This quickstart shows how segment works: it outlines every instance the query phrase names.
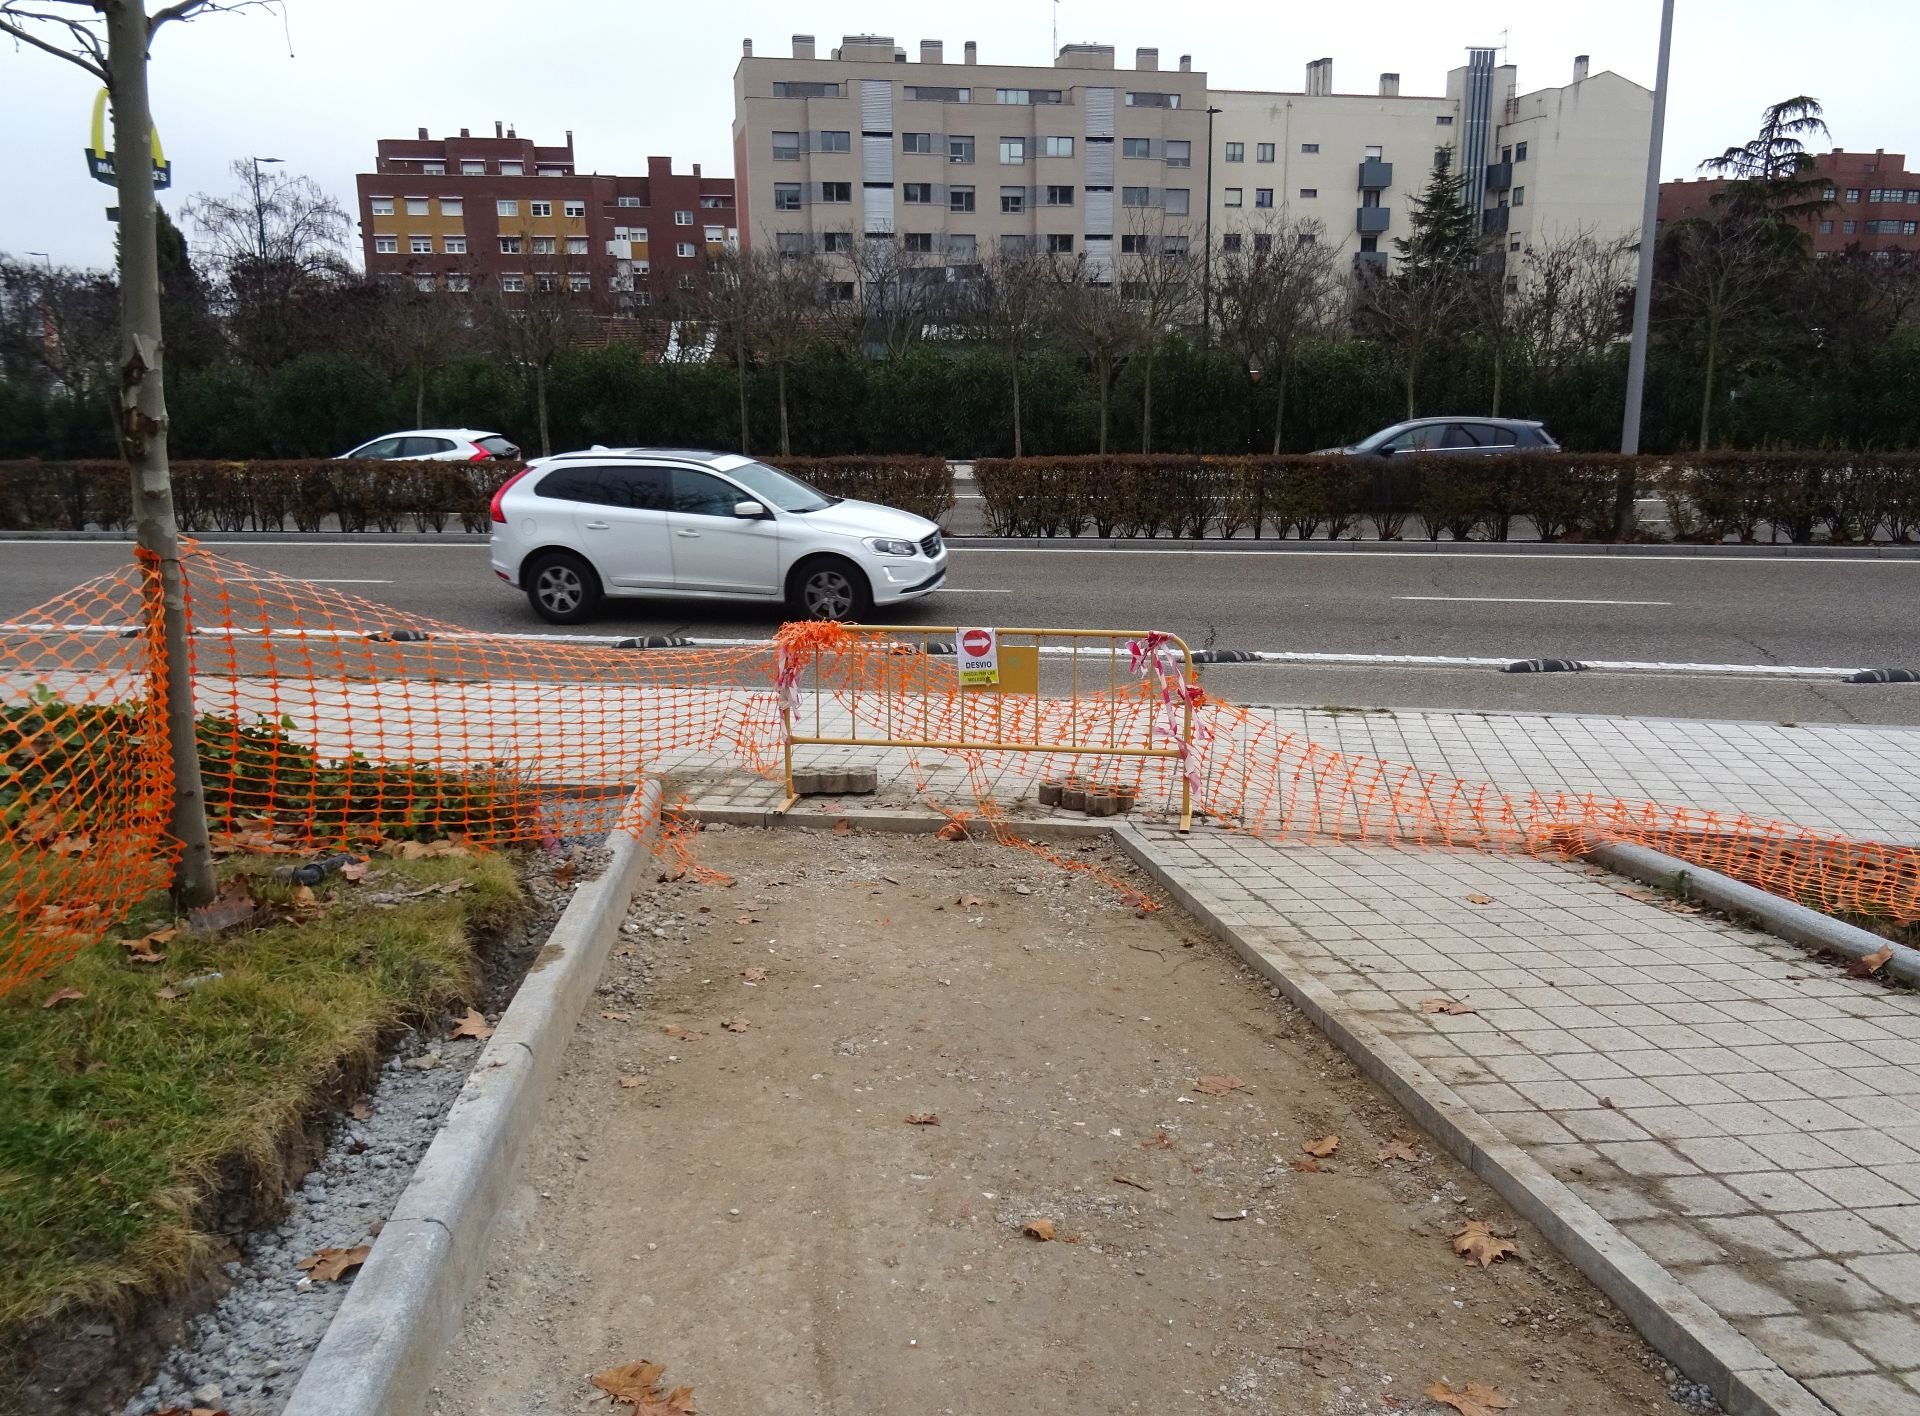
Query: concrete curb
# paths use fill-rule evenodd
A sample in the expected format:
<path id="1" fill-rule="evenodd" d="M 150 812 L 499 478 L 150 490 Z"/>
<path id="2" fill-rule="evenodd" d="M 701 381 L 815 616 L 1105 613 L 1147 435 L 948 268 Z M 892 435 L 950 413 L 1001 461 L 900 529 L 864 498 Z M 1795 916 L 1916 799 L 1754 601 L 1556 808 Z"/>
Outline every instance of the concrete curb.
<path id="1" fill-rule="evenodd" d="M 1292 958 L 1269 931 L 1245 931 L 1208 905 L 1199 887 L 1158 859 L 1149 830 L 1130 822 L 1009 823 L 1024 834 L 1043 825 L 1057 827 L 1060 838 L 1106 835 L 1181 906 L 1231 946 L 1247 964 L 1277 988 L 1419 1123 L 1621 1308 L 1648 1342 L 1690 1377 L 1708 1386 L 1729 1416 L 1833 1416 L 1829 1409 L 1610 1223 L 1465 1103 L 1417 1060 Z M 946 823 L 938 813 L 895 809 L 836 812 L 717 808 L 691 813 L 703 821 L 797 829 L 830 829 L 842 816 L 867 829 L 927 832 Z"/>
<path id="2" fill-rule="evenodd" d="M 1617 872 L 1660 887 L 1676 887 L 1684 898 L 1695 899 L 1733 915 L 1752 918 L 1766 933 L 1853 961 L 1890 945 L 1894 955 L 1885 967 L 1891 977 L 1910 986 L 1920 987 L 1920 951 L 1903 945 L 1721 874 L 1647 848 L 1623 843 L 1607 843 L 1586 851 L 1583 857 Z"/>
<path id="3" fill-rule="evenodd" d="M 467 1297 L 482 1279 L 490 1234 L 573 1030 L 595 985 L 633 891 L 651 859 L 649 838 L 657 831 L 663 789 L 651 780 L 634 793 L 623 819 L 648 822 L 645 835 L 614 834 L 608 841 L 612 857 L 602 875 L 579 886 L 525 977 L 306 1368 L 283 1416 L 407 1416 L 422 1409 L 441 1356 L 458 1334 Z"/>

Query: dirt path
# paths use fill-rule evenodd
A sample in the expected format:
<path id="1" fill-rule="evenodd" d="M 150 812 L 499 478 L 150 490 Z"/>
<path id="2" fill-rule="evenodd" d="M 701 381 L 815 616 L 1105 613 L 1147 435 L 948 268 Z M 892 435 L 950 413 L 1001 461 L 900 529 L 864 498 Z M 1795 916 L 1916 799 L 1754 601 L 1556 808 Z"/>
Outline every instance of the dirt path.
<path id="1" fill-rule="evenodd" d="M 701 1412 L 835 1415 L 1232 1409 L 1276 1413 L 1440 1412 L 1420 1391 L 1434 1380 L 1491 1383 L 1526 1413 L 1671 1413 L 1666 1370 L 1603 1298 L 1426 1139 L 1300 1016 L 1174 910 L 1140 920 L 1102 886 L 1011 850 L 904 837 L 732 831 L 703 834 L 701 861 L 738 878 L 735 887 L 662 885 L 641 900 L 577 1037 L 463 1340 L 445 1362 L 431 1407 L 440 1416 L 514 1416 L 607 1409 L 586 1374 L 643 1357 L 666 1364 L 665 1385 L 692 1384 Z M 1454 1255 L 1448 1236 L 1476 1216 L 1516 1240 L 1521 1254 L 1484 1271 Z M 1335 1134 L 1341 1144 L 1316 1173 L 1297 1169 L 1306 1143 Z M 1396 1133 L 1413 1137 L 1418 1162 L 1375 1160 Z M 1245 1087 L 1210 1096 L 1200 1077 L 1241 1078 Z M 1053 1243 L 1022 1236 L 1034 1218 L 1052 1221 Z"/>

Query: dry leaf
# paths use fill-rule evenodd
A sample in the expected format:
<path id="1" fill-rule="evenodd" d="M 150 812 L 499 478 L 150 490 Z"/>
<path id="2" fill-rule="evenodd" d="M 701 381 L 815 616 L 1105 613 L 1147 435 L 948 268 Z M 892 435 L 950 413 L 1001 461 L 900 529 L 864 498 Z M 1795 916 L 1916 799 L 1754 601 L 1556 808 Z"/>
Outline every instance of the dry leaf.
<path id="1" fill-rule="evenodd" d="M 1598 1098 L 1600 1107 L 1611 1110 L 1617 1109 L 1616 1103 L 1608 1096 L 1602 1096 Z"/>
<path id="2" fill-rule="evenodd" d="M 722 1027 L 729 1032 L 738 1033 L 743 1033 L 749 1029 L 749 1021 L 742 1015 L 722 1022 Z"/>
<path id="3" fill-rule="evenodd" d="M 339 873 L 342 879 L 351 882 L 359 882 L 367 878 L 370 867 L 364 862 L 354 862 L 341 867 Z"/>
<path id="4" fill-rule="evenodd" d="M 47 848 L 54 854 L 69 855 L 84 855 L 93 847 L 92 837 L 84 833 L 61 835 Z"/>
<path id="5" fill-rule="evenodd" d="M 593 1386 L 606 1392 L 616 1400 L 638 1405 L 639 1401 L 652 1399 L 657 1395 L 655 1384 L 664 1371 L 664 1364 L 641 1361 L 596 1373 L 590 1379 Z"/>
<path id="6" fill-rule="evenodd" d="M 1170 1149 L 1172 1144 L 1166 1132 L 1160 1130 L 1155 1136 L 1141 1142 L 1141 1148 L 1152 1149 Z"/>
<path id="7" fill-rule="evenodd" d="M 703 1032 L 678 1025 L 665 1025 L 663 1029 L 666 1035 L 677 1040 L 686 1041 L 696 1040 L 705 1036 Z"/>
<path id="8" fill-rule="evenodd" d="M 211 934 L 245 923 L 257 913 L 258 905 L 244 880 L 231 880 L 222 886 L 217 897 L 212 903 L 189 912 L 188 919 L 190 928 L 197 934 Z"/>
<path id="9" fill-rule="evenodd" d="M 1495 902 L 1493 898 L 1484 894 L 1474 893 L 1467 897 L 1469 903 L 1479 906 L 1483 906 L 1491 904 Z"/>
<path id="10" fill-rule="evenodd" d="M 1134 1177 L 1124 1174 L 1116 1174 L 1111 1177 L 1114 1182 L 1129 1186 L 1147 1192 L 1152 1192 L 1153 1186 Z"/>
<path id="11" fill-rule="evenodd" d="M 603 1020 L 622 1023 L 630 1021 L 631 1014 L 623 1011 L 602 1011 L 599 1016 Z"/>
<path id="12" fill-rule="evenodd" d="M 1854 960 L 1848 964 L 1846 972 L 1851 976 L 1858 977 L 1869 977 L 1887 964 L 1893 957 L 1893 947 L 1889 944 L 1873 952 Z"/>
<path id="13" fill-rule="evenodd" d="M 313 1255 L 298 1262 L 296 1267 L 307 1272 L 309 1277 L 318 1282 L 337 1281 L 348 1272 L 362 1265 L 370 1253 L 370 1246 L 360 1245 L 351 1248 L 323 1247 Z"/>
<path id="14" fill-rule="evenodd" d="M 1204 1094 L 1212 1096 L 1224 1096 L 1247 1085 L 1237 1076 L 1227 1075 L 1205 1075 L 1198 1077 L 1195 1083 L 1195 1089 Z"/>
<path id="15" fill-rule="evenodd" d="M 1052 1220 L 1044 1218 L 1037 1218 L 1027 1222 L 1022 1229 L 1023 1234 L 1037 1241 L 1050 1241 L 1056 1236 Z"/>
<path id="16" fill-rule="evenodd" d="M 1468 1382 L 1462 1391 L 1456 1392 L 1445 1381 L 1436 1381 L 1424 1389 L 1423 1394 L 1438 1403 L 1452 1407 L 1463 1416 L 1485 1416 L 1494 1411 L 1510 1409 L 1514 1404 L 1495 1388 L 1476 1382 Z"/>
<path id="17" fill-rule="evenodd" d="M 550 871 L 550 877 L 554 882 L 564 884 L 573 880 L 576 870 L 576 866 L 573 858 L 569 857 L 556 863 Z"/>
<path id="18" fill-rule="evenodd" d="M 156 991 L 155 997 L 162 1001 L 173 1001 L 182 996 L 180 990 L 170 987 L 164 987 Z"/>
<path id="19" fill-rule="evenodd" d="M 69 987 L 58 990 L 48 996 L 41 1004 L 42 1009 L 50 1009 L 65 1003 L 83 999 L 87 996 L 83 991 Z"/>
<path id="20" fill-rule="evenodd" d="M 753 967 L 743 970 L 742 977 L 746 982 L 753 983 L 765 982 L 768 977 L 768 969 L 761 967 Z"/>
<path id="21" fill-rule="evenodd" d="M 620 1075 L 618 1079 L 618 1085 L 625 1089 L 632 1089 L 641 1086 L 643 1080 L 640 1076 L 630 1075 Z"/>
<path id="22" fill-rule="evenodd" d="M 1321 1168 L 1315 1159 L 1308 1158 L 1304 1159 L 1296 1158 L 1289 1162 L 1291 1168 L 1297 1172 L 1308 1173 L 1321 1173 Z"/>
<path id="23" fill-rule="evenodd" d="M 362 1100 L 354 1103 L 350 1110 L 352 1117 L 357 1120 L 364 1121 L 370 1119 L 373 1114 L 373 1106 L 367 1101 Z"/>
<path id="24" fill-rule="evenodd" d="M 849 834 L 852 828 L 850 820 L 844 818 L 837 820 L 833 828 L 834 834 Z"/>
<path id="25" fill-rule="evenodd" d="M 735 918 L 735 923 L 739 925 L 746 925 L 760 922 L 757 918 L 750 915 L 743 915 Z"/>
<path id="26" fill-rule="evenodd" d="M 1472 1261 L 1478 1262 L 1483 1269 L 1511 1254 L 1518 1253 L 1517 1247 L 1509 1241 L 1492 1234 L 1485 1222 L 1474 1220 L 1466 1222 L 1454 1235 L 1452 1242 L 1455 1252 Z"/>
<path id="27" fill-rule="evenodd" d="M 470 888 L 472 881 L 465 879 L 457 879 L 438 884 L 429 888 L 430 892 L 448 895 Z"/>
<path id="28" fill-rule="evenodd" d="M 450 1032 L 449 1039 L 470 1038 L 484 1040 L 492 1036 L 494 1029 L 478 1011 L 469 1009 Z"/>
<path id="29" fill-rule="evenodd" d="M 927 1112 L 910 1114 L 905 1117 L 905 1124 L 920 1126 L 940 1126 L 940 1121 L 937 1113 Z"/>
<path id="30" fill-rule="evenodd" d="M 1303 1145 L 1303 1151 L 1308 1155 L 1319 1158 L 1326 1158 L 1331 1156 L 1339 1149 L 1340 1137 L 1331 1134 Z"/>
<path id="31" fill-rule="evenodd" d="M 311 886 L 304 884 L 297 884 L 290 894 L 290 902 L 293 909 L 298 912 L 316 912 L 321 907 Z"/>
<path id="32" fill-rule="evenodd" d="M 1404 1137 L 1396 1136 L 1378 1148 L 1376 1159 L 1382 1164 L 1395 1160 L 1401 1160 L 1417 1163 L 1420 1158 L 1419 1151 Z"/>
<path id="33" fill-rule="evenodd" d="M 936 833 L 937 839 L 947 842 L 967 841 L 971 839 L 969 834 L 965 827 L 958 822 L 954 821 L 943 827 Z"/>
<path id="34" fill-rule="evenodd" d="M 1472 1014 L 1477 1011 L 1469 1004 L 1450 998 L 1428 998 L 1421 1001 L 1420 1007 L 1423 1013 L 1457 1015 Z"/>

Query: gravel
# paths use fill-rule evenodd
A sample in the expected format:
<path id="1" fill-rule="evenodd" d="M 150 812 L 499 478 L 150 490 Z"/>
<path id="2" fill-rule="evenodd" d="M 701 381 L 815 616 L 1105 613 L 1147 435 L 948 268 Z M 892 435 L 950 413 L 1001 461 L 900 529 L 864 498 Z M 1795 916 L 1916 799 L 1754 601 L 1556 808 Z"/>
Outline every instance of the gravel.
<path id="1" fill-rule="evenodd" d="M 481 1041 L 437 1039 L 409 1033 L 383 1065 L 360 1116 L 342 1116 L 321 1160 L 290 1194 L 287 1212 L 277 1222 L 249 1233 L 239 1244 L 241 1257 L 223 1266 L 229 1287 L 211 1310 L 190 1320 L 186 1342 L 170 1350 L 139 1393 L 123 1407 L 124 1416 L 152 1416 L 173 1406 L 220 1408 L 234 1416 L 278 1416 L 352 1282 L 313 1282 L 296 1265 L 319 1250 L 370 1244 L 403 1192 L 482 1049 Z M 574 845 L 542 858 L 523 877 L 529 911 L 524 925 L 500 952 L 512 963 L 494 980 L 486 1011 L 491 1020 L 505 1007 L 528 960 L 537 953 L 574 889 L 573 882 L 599 874 L 609 854 L 595 845 Z M 574 873 L 566 884 L 551 879 L 552 864 L 570 857 Z"/>

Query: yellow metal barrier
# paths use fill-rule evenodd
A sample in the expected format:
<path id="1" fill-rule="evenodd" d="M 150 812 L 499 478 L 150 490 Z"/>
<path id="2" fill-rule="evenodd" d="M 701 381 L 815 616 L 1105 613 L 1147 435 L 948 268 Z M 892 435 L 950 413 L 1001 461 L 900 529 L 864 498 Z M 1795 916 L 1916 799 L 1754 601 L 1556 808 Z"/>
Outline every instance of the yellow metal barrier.
<path id="1" fill-rule="evenodd" d="M 1155 729 L 1156 715 L 1146 713 L 1144 741 L 1130 741 L 1113 706 L 1132 694 L 1144 699 L 1154 686 L 1137 666 L 1143 646 L 1178 655 L 1181 685 L 1195 683 L 1191 650 L 1177 635 L 1131 631 L 996 627 L 1000 681 L 992 684 L 962 684 L 960 671 L 962 626 L 847 626 L 861 670 L 832 683 L 820 670 L 819 653 L 796 671 L 796 688 L 804 675 L 812 696 L 810 725 L 803 693 L 782 701 L 787 807 L 796 800 L 793 781 L 794 747 L 810 745 L 1175 759 L 1183 769 L 1194 742 L 1193 702 L 1183 694 L 1178 698 L 1178 737 Z M 1066 696 L 1042 697 L 1039 671 L 1044 657 L 1066 667 Z M 1180 831 L 1190 829 L 1192 810 L 1189 774 L 1180 770 Z M 822 700 L 837 696 L 844 701 L 846 732 L 827 720 Z M 951 669 L 943 674 L 928 669 L 946 656 L 929 654 L 929 646 L 939 640 L 952 643 Z M 1136 713 L 1127 722 L 1137 727 L 1143 718 Z"/>

